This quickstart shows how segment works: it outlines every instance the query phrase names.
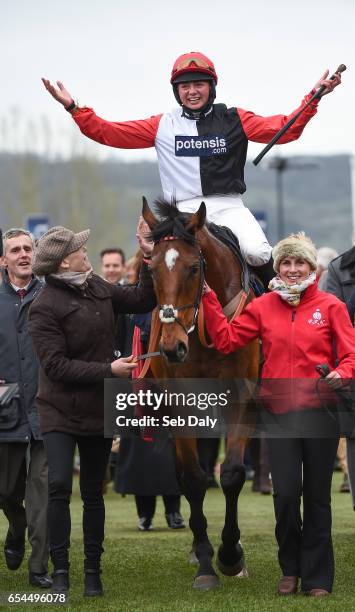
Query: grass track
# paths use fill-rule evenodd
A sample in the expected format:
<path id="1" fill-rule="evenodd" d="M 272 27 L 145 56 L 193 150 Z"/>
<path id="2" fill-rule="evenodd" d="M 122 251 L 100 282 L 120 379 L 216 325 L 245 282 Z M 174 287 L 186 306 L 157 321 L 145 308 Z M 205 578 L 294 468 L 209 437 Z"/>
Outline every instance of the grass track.
<path id="1" fill-rule="evenodd" d="M 122 612 L 220 612 L 224 611 L 255 612 L 319 610 L 355 612 L 355 514 L 352 509 L 349 494 L 339 494 L 340 474 L 335 474 L 333 485 L 333 535 L 336 559 L 336 577 L 332 598 L 316 600 L 300 595 L 280 599 L 274 592 L 279 575 L 274 536 L 274 522 L 271 496 L 250 493 L 250 482 L 245 487 L 241 497 L 239 514 L 242 536 L 250 578 L 246 579 L 221 578 L 221 588 L 208 592 L 199 592 L 191 589 L 195 569 L 186 562 L 191 542 L 191 536 L 188 529 L 175 532 L 168 529 L 165 522 L 162 500 L 158 502 L 153 532 L 138 532 L 134 499 L 130 496 L 122 498 L 110 490 L 106 496 L 106 529 L 105 554 L 103 558 L 103 578 L 106 597 L 92 600 L 82 597 L 83 583 L 82 573 L 83 559 L 81 527 L 81 503 L 76 485 L 71 506 L 72 513 L 71 580 L 70 602 L 65 608 L 77 612 L 84 610 L 100 610 Z M 224 508 L 223 497 L 220 491 L 210 490 L 205 504 L 209 527 L 209 534 L 215 550 L 218 546 Z M 30 591 L 27 579 L 27 569 L 25 561 L 17 572 L 8 572 L 2 554 L 0 560 L 0 589 L 1 593 Z M 46 605 L 35 605 L 0 606 L 17 611 L 64 609 Z M 4 542 L 6 527 L 4 518 L 1 514 L 0 537 Z M 187 505 L 184 499 L 182 510 L 184 517 L 188 517 Z"/>

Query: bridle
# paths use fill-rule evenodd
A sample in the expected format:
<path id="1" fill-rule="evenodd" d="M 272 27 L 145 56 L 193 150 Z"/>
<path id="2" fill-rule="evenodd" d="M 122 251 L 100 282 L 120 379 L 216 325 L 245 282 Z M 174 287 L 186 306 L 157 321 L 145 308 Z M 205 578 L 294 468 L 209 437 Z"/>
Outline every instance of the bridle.
<path id="1" fill-rule="evenodd" d="M 172 304 L 169 305 L 165 304 L 164 305 L 158 304 L 159 312 L 159 318 L 162 323 L 170 324 L 175 323 L 179 324 L 188 336 L 193 331 L 195 327 L 202 295 L 205 277 L 205 261 L 200 248 L 198 249 L 199 257 L 200 280 L 198 290 L 194 302 L 177 307 Z M 179 318 L 179 312 L 190 308 L 194 308 L 194 312 L 192 322 L 190 326 L 186 327 Z M 157 243 L 168 240 L 179 240 L 179 238 L 172 236 L 168 236 L 163 238 Z"/>
<path id="2" fill-rule="evenodd" d="M 204 325 L 203 308 L 200 308 L 205 278 L 206 263 L 200 248 L 197 245 L 199 260 L 199 268 L 200 276 L 198 290 L 194 302 L 177 307 L 172 304 L 157 304 L 157 316 L 154 329 L 159 322 L 167 324 L 177 323 L 184 331 L 188 335 L 194 330 L 198 321 L 198 332 L 199 340 L 202 346 L 209 349 L 215 348 L 213 343 L 208 343 L 205 336 L 204 329 Z M 223 311 L 230 321 L 232 320 L 242 312 L 248 300 L 251 290 L 249 284 L 248 272 L 244 263 L 243 273 L 244 277 L 248 280 L 246 289 L 244 288 L 224 307 Z M 179 312 L 189 308 L 194 308 L 193 318 L 190 326 L 185 326 L 179 318 Z M 135 358 L 138 360 L 148 359 L 162 355 L 161 348 L 157 351 L 151 351 Z M 164 241 L 183 240 L 177 236 L 168 235 L 155 242 L 155 246 Z M 150 346 L 154 347 L 153 342 Z"/>

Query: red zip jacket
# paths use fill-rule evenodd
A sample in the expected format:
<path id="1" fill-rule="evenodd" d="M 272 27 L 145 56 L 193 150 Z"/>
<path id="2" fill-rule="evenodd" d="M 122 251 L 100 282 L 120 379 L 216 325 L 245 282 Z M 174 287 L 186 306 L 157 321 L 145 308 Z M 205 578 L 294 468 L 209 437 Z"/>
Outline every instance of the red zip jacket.
<path id="1" fill-rule="evenodd" d="M 268 293 L 252 301 L 245 309 L 243 313 L 230 323 L 227 322 L 215 293 L 211 291 L 203 296 L 204 311 L 207 330 L 217 350 L 223 353 L 230 353 L 259 337 L 263 343 L 264 362 L 262 379 L 285 379 L 273 385 L 273 398 L 269 406 L 273 412 L 285 412 L 285 391 L 288 390 L 287 409 L 293 409 L 319 406 L 314 383 L 304 379 L 318 379 L 319 375 L 316 370 L 316 365 L 328 363 L 331 370 L 335 369 L 343 379 L 353 378 L 355 371 L 355 331 L 351 325 L 345 305 L 333 295 L 318 290 L 317 285 L 313 284 L 306 289 L 297 308 L 291 306 L 275 292 Z M 335 368 L 335 351 L 340 364 Z M 271 392 L 270 385 L 264 385 L 263 397 L 267 391 L 267 386 Z M 293 383 L 294 379 L 303 379 Z M 274 396 L 280 394 L 279 400 Z"/>

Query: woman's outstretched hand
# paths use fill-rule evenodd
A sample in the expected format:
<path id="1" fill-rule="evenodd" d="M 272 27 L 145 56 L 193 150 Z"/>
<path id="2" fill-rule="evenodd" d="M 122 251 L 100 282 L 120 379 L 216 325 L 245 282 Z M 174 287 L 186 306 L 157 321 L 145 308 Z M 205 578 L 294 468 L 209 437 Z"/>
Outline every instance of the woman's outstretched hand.
<path id="1" fill-rule="evenodd" d="M 142 216 L 140 215 L 136 232 L 136 237 L 142 252 L 145 257 L 150 256 L 152 252 L 154 247 L 154 243 L 148 239 L 150 233 L 150 229 Z"/>

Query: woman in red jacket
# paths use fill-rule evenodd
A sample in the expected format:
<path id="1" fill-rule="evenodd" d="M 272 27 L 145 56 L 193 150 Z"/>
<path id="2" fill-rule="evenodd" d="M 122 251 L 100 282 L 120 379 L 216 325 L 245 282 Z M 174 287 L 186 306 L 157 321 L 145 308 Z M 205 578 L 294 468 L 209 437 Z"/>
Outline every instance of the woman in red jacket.
<path id="1" fill-rule="evenodd" d="M 214 292 L 206 285 L 203 300 L 207 330 L 217 349 L 224 353 L 232 352 L 258 337 L 263 341 L 264 364 L 262 377 L 265 379 L 262 392 L 269 411 L 287 419 L 291 412 L 303 417 L 308 409 L 314 410 L 320 407 L 315 388 L 315 379 L 319 377 L 315 366 L 327 363 L 331 370 L 326 379 L 332 390 L 343 386 L 343 380 L 353 378 L 355 367 L 355 334 L 344 305 L 334 296 L 318 290 L 316 282 L 316 249 L 310 239 L 300 232 L 281 241 L 273 249 L 274 266 L 277 276 L 269 283 L 270 292 L 252 301 L 234 321 L 228 323 Z M 302 591 L 314 596 L 329 595 L 332 589 L 334 574 L 334 564 L 331 534 L 331 517 L 330 494 L 332 474 L 338 443 L 337 434 L 330 437 L 307 437 L 301 433 L 299 437 L 269 437 L 268 441 L 273 484 L 279 561 L 283 575 L 278 585 L 278 594 L 285 595 L 296 593 L 300 576 Z M 268 401 L 266 395 L 272 378 L 276 385 L 285 386 L 285 381 L 294 381 L 287 385 L 287 395 L 281 393 L 275 400 L 275 392 Z M 300 508 L 302 492 L 303 496 L 303 525 Z M 335 367 L 334 345 L 338 361 Z"/>

